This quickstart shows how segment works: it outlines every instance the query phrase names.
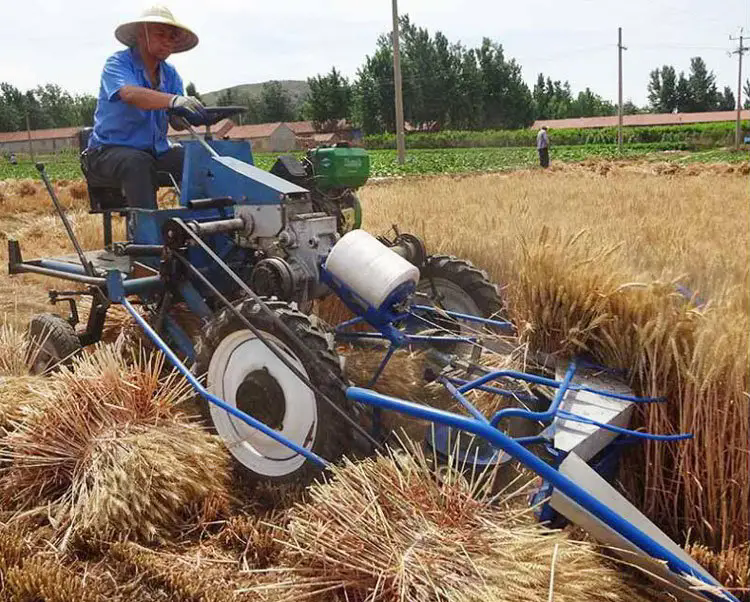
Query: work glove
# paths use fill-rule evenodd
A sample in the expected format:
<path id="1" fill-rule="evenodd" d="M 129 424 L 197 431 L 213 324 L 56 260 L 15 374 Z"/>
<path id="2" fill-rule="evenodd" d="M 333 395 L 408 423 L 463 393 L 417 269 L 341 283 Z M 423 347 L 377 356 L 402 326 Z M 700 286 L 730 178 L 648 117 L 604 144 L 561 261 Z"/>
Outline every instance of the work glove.
<path id="1" fill-rule="evenodd" d="M 195 126 L 204 125 L 208 119 L 208 115 L 203 104 L 197 98 L 189 96 L 174 95 L 170 102 L 168 111 L 171 115 L 185 118 L 191 125 Z"/>

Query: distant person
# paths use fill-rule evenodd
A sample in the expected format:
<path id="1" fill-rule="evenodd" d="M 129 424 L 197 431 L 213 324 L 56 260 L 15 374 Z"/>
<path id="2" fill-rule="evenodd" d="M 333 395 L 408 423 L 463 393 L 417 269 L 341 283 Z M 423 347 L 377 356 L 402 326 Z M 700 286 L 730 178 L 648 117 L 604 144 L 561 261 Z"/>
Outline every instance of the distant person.
<path id="1" fill-rule="evenodd" d="M 536 139 L 540 165 L 543 169 L 549 167 L 549 144 L 547 130 L 547 126 L 543 125 L 539 131 Z"/>
<path id="2" fill-rule="evenodd" d="M 8 158 L 9 161 L 11 165 L 18 165 L 16 156 L 14 152 L 11 152 Z"/>
<path id="3" fill-rule="evenodd" d="M 172 53 L 188 51 L 197 45 L 198 37 L 188 28 L 178 22 L 166 7 L 157 6 L 145 10 L 138 19 L 120 25 L 115 31 L 115 37 L 128 48 L 111 55 L 104 65 L 92 132 L 84 158 L 91 175 L 116 182 L 121 186 L 130 206 L 151 209 L 157 208 L 156 192 L 158 188 L 157 171 L 170 172 L 177 182 L 181 180 L 184 150 L 181 146 L 171 146 L 167 138 L 168 121 L 166 109 L 191 120 L 205 120 L 205 108 L 197 98 L 184 95 L 183 81 L 173 66 L 165 61 Z M 174 118 L 169 121 L 175 129 L 185 129 Z"/>

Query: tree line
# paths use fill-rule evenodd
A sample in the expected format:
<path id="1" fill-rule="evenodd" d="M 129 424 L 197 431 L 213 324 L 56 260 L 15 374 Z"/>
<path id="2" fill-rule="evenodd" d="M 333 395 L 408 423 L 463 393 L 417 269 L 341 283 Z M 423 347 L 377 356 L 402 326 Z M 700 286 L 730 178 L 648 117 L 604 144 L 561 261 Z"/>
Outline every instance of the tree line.
<path id="1" fill-rule="evenodd" d="M 574 94 L 569 83 L 540 74 L 531 88 L 522 80 L 520 63 L 506 55 L 501 44 L 486 38 L 475 49 L 451 41 L 440 31 L 433 34 L 411 22 L 407 14 L 400 18 L 400 45 L 405 119 L 413 128 L 425 131 L 445 129 L 458 130 L 511 129 L 526 127 L 536 119 L 554 119 L 616 114 L 616 105 L 604 99 L 589 88 Z M 340 119 L 346 119 L 361 127 L 366 135 L 395 131 L 393 55 L 390 33 L 377 38 L 375 52 L 367 56 L 351 82 L 334 67 L 329 73 L 308 78 L 309 93 L 302 103 L 295 103 L 279 81 L 265 82 L 258 96 L 239 95 L 230 87 L 217 98 L 218 105 L 244 105 L 248 110 L 242 117 L 243 124 L 310 119 L 320 130 Z M 72 95 L 53 83 L 23 92 L 8 83 L 0 83 L 0 131 L 25 130 L 27 114 L 31 129 L 39 129 L 92 124 L 97 99 L 90 95 Z M 653 70 L 648 83 L 648 106 L 640 108 L 628 101 L 623 106 L 624 113 L 729 110 L 735 108 L 735 98 L 729 86 L 718 89 L 715 76 L 700 57 L 693 57 L 687 75 L 669 64 Z M 201 97 L 195 85 L 190 82 L 185 93 Z M 744 86 L 745 98 L 750 98 L 750 78 Z M 750 99 L 744 106 L 750 109 Z"/>
<path id="2" fill-rule="evenodd" d="M 16 131 L 25 130 L 27 115 L 30 129 L 41 129 L 80 126 L 89 126 L 93 124 L 93 116 L 96 106 L 96 97 L 87 94 L 72 95 L 55 84 L 48 84 L 23 92 L 8 82 L 0 82 L 0 131 Z"/>
<path id="3" fill-rule="evenodd" d="M 736 101 L 735 96 L 730 87 L 724 85 L 723 90 L 718 90 L 715 75 L 709 71 L 702 57 L 692 57 L 690 64 L 690 69 L 688 77 L 681 71 L 678 76 L 676 70 L 673 65 L 665 65 L 650 72 L 648 87 L 649 107 L 656 112 L 700 112 L 720 110 L 732 110 L 736 108 Z M 744 93 L 747 99 L 750 90 L 750 79 L 744 85 Z M 750 103 L 746 100 L 745 104 L 746 109 Z"/>
<path id="4" fill-rule="evenodd" d="M 405 119 L 415 128 L 421 130 L 449 129 L 454 130 L 512 129 L 529 126 L 534 120 L 613 115 L 618 111 L 616 105 L 597 94 L 589 88 L 574 94 L 569 84 L 539 73 L 532 89 L 522 80 L 520 64 L 505 55 L 502 45 L 485 38 L 479 48 L 468 48 L 459 43 L 452 43 L 439 31 L 432 36 L 428 30 L 414 25 L 406 15 L 400 21 L 400 45 Z M 305 108 L 308 117 L 321 126 L 335 119 L 347 118 L 360 126 L 367 135 L 395 131 L 393 56 L 390 35 L 384 34 L 377 39 L 375 52 L 367 57 L 351 83 L 334 69 L 328 74 L 308 79 L 310 93 Z M 730 87 L 718 90 L 715 76 L 701 57 L 692 57 L 688 76 L 681 72 L 678 76 L 673 65 L 651 71 L 648 87 L 649 106 L 639 107 L 628 101 L 622 104 L 624 114 L 655 112 L 733 110 L 737 105 Z M 745 108 L 750 108 L 750 78 L 744 85 Z"/>

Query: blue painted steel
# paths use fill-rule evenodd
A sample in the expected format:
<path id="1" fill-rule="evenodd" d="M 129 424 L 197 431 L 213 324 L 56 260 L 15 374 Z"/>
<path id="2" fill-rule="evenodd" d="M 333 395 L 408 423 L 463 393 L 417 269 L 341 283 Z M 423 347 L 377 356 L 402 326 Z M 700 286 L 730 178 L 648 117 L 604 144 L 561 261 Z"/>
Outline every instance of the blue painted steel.
<path id="1" fill-rule="evenodd" d="M 446 315 L 469 322 L 479 323 L 511 331 L 515 331 L 515 327 L 513 323 L 506 321 L 500 321 L 462 313 L 440 309 L 434 307 L 421 305 L 414 305 L 410 307 L 410 311 L 424 311 L 441 315 Z"/>
<path id="2" fill-rule="evenodd" d="M 210 180 L 212 157 L 199 141 L 192 140 L 181 142 L 185 150 L 185 154 L 181 190 L 180 204 L 186 208 L 189 200 L 210 197 L 205 184 Z M 211 140 L 207 143 L 220 155 L 233 157 L 253 166 L 254 162 L 250 144 L 244 141 Z M 227 196 L 225 193 L 218 196 Z"/>
<path id="3" fill-rule="evenodd" d="M 194 376 L 184 365 L 175 354 L 126 299 L 122 290 L 120 275 L 113 270 L 108 275 L 108 288 L 118 294 L 118 300 L 132 316 L 152 341 L 175 367 L 189 382 L 198 393 L 207 400 L 254 428 L 262 432 L 271 438 L 317 464 L 323 467 L 328 466 L 327 462 L 316 454 L 298 445 L 284 437 L 277 432 L 251 416 L 229 405 L 221 399 L 207 391 Z M 120 281 L 119 288 L 116 280 Z"/>
<path id="4" fill-rule="evenodd" d="M 563 382 L 522 372 L 512 371 L 496 371 L 488 373 L 477 379 L 472 381 L 465 381 L 465 384 L 459 387 L 459 391 L 464 392 L 477 388 L 481 388 L 485 383 L 502 378 L 511 378 L 546 386 L 555 387 L 559 387 Z M 572 391 L 586 391 L 609 397 L 637 403 L 644 403 L 665 402 L 667 397 L 639 397 L 615 393 L 581 385 L 571 383 L 567 388 Z M 499 394 L 499 388 L 496 392 Z"/>
<path id="5" fill-rule="evenodd" d="M 337 333 L 349 327 L 360 323 L 364 321 L 364 317 L 358 316 L 356 317 L 336 325 L 335 330 Z"/>
<path id="6" fill-rule="evenodd" d="M 370 306 L 346 285 L 337 279 L 322 265 L 319 268 L 319 275 L 321 282 L 330 288 L 352 312 L 362 317 L 365 321 L 381 332 L 380 338 L 384 338 L 397 347 L 403 346 L 405 342 L 405 335 L 392 325 L 401 317 L 387 310 L 378 310 Z"/>
<path id="7" fill-rule="evenodd" d="M 480 385 L 473 388 L 476 389 L 525 402 L 537 402 L 538 400 L 535 396 L 522 393 L 519 393 L 504 389 L 485 385 Z M 456 377 L 451 377 L 448 379 L 452 384 L 463 385 L 468 384 L 470 381 Z"/>
<path id="8" fill-rule="evenodd" d="M 382 372 L 391 358 L 393 354 L 398 348 L 392 345 L 388 349 L 385 355 L 381 361 L 375 373 L 368 383 L 368 388 L 372 388 L 376 383 Z"/>
<path id="9" fill-rule="evenodd" d="M 546 443 L 550 441 L 546 436 L 542 435 L 537 435 L 533 436 L 520 437 L 514 438 L 514 441 L 521 445 L 526 446 L 535 444 Z"/>
<path id="10" fill-rule="evenodd" d="M 195 350 L 191 339 L 172 316 L 166 315 L 164 319 L 164 326 L 169 339 L 180 352 L 192 363 L 195 361 Z"/>
<path id="11" fill-rule="evenodd" d="M 191 312 L 203 318 L 211 317 L 213 313 L 203 298 L 193 285 L 188 281 L 184 281 L 180 283 L 179 288 L 180 295 L 182 296 Z"/>
<path id="12" fill-rule="evenodd" d="M 619 515 L 574 482 L 569 479 L 499 430 L 477 420 L 380 394 L 370 390 L 351 386 L 347 391 L 347 397 L 352 400 L 395 411 L 428 421 L 448 425 L 482 437 L 507 453 L 550 483 L 562 493 L 573 500 L 591 514 L 655 559 L 665 561 L 671 570 L 677 574 L 690 575 L 715 588 L 714 581 L 708 574 L 698 571 L 655 541 L 631 523 Z M 714 595 L 708 592 L 702 592 L 708 599 L 740 601 L 727 592 L 725 598 Z"/>
<path id="13" fill-rule="evenodd" d="M 636 431 L 603 423 L 562 410 L 557 410 L 557 417 L 562 419 L 591 425 L 620 434 L 642 439 L 667 442 L 685 440 L 694 438 L 692 434 L 664 435 L 655 434 Z"/>
<path id="14" fill-rule="evenodd" d="M 562 382 L 558 388 L 549 408 L 544 412 L 531 412 L 527 410 L 512 408 L 507 408 L 496 412 L 490 422 L 493 427 L 496 427 L 500 420 L 505 417 L 518 416 L 532 420 L 549 421 L 553 419 L 567 391 L 576 370 L 576 360 L 570 361 L 570 363 Z"/>
<path id="15" fill-rule="evenodd" d="M 110 270 L 107 274 L 106 278 L 107 288 L 107 294 L 111 302 L 120 303 L 125 299 L 125 292 L 122 275 L 116 270 Z"/>
<path id="16" fill-rule="evenodd" d="M 126 280 L 122 283 L 126 294 L 142 294 L 147 292 L 160 290 L 163 286 L 163 281 L 160 276 L 145 276 L 147 277 L 135 278 Z"/>
<path id="17" fill-rule="evenodd" d="M 455 399 L 460 402 L 475 419 L 486 424 L 490 424 L 485 416 L 455 388 L 449 380 L 442 376 L 437 379 L 446 387 L 446 388 Z"/>
<path id="18" fill-rule="evenodd" d="M 80 263 L 75 264 L 49 259 L 40 259 L 34 263 L 42 267 L 66 273 L 82 275 L 88 274 Z"/>
<path id="19" fill-rule="evenodd" d="M 701 309 L 705 307 L 706 301 L 692 291 L 687 287 L 676 283 L 675 287 L 679 294 L 683 296 L 687 301 L 694 301 L 697 308 Z"/>
<path id="20" fill-rule="evenodd" d="M 490 444 L 486 444 L 481 438 L 478 446 L 476 441 L 469 441 L 469 435 L 466 436 L 466 440 L 469 444 L 464 450 L 456 444 L 456 432 L 460 438 L 461 432 L 446 425 L 433 423 L 427 431 L 426 444 L 443 457 L 448 458 L 452 456 L 456 465 L 466 467 L 479 467 L 483 470 L 486 466 L 497 463 L 503 458 L 509 458 Z"/>

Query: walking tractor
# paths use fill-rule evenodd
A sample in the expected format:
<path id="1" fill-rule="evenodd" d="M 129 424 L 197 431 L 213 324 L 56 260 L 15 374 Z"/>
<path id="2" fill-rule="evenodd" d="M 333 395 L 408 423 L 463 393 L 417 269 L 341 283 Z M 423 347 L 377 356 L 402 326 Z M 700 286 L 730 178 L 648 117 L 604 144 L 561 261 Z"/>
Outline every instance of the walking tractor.
<path id="1" fill-rule="evenodd" d="M 641 565 L 682 599 L 735 600 L 715 579 L 628 502 L 611 485 L 621 445 L 646 438 L 669 443 L 691 435 L 663 436 L 628 429 L 635 404 L 663 401 L 636 397 L 613 371 L 578 358 L 540 373 L 489 370 L 476 363 L 489 335 L 513 334 L 513 325 L 502 319 L 502 300 L 484 272 L 452 256 L 429 256 L 419 238 L 396 230 L 392 238 L 377 238 L 360 229 L 361 209 L 355 192 L 369 177 L 369 161 L 365 150 L 341 145 L 311 150 L 303 160 L 280 156 L 270 173 L 255 167 L 249 143 L 200 137 L 191 129 L 192 139 L 186 142 L 182 180 L 177 184 L 180 207 L 152 210 L 130 208 L 114 183 L 87 178 L 92 212 L 103 214 L 103 249 L 83 251 L 41 165 L 37 166 L 76 252 L 71 256 L 24 260 L 18 241 L 9 240 L 9 273 L 36 273 L 78 283 L 76 290 L 50 292 L 51 300 L 71 303 L 70 319 L 46 313 L 33 317 L 28 331 L 39 347 L 33 370 L 42 373 L 100 339 L 109 305 L 121 303 L 156 346 L 194 387 L 208 426 L 223 438 L 237 464 L 254 480 L 307 482 L 342 455 L 369 452 L 383 445 L 382 410 L 395 411 L 430 423 L 426 443 L 438 458 L 457 454 L 474 469 L 513 462 L 538 474 L 540 484 L 532 499 L 541 521 L 573 521 L 633 563 Z M 372 388 L 396 350 L 422 347 L 429 358 L 426 379 L 440 383 L 467 412 L 455 413 L 376 393 Z M 384 357 L 366 389 L 347 385 L 334 343 L 338 341 L 384 348 Z M 328 331 L 312 313 L 314 301 L 335 294 L 356 316 Z M 486 418 L 467 398 L 475 389 L 507 398 L 511 405 Z M 194 341 L 176 320 L 177 307 L 201 318 L 200 334 Z M 235 107 L 208 108 L 207 127 L 242 110 Z M 91 296 L 91 308 L 85 327 L 78 325 L 76 296 Z M 113 241 L 112 219 L 120 215 L 127 220 L 127 241 Z M 519 423 L 527 424 L 522 436 L 510 436 Z M 470 445 L 460 445 L 459 432 L 469 434 Z"/>

